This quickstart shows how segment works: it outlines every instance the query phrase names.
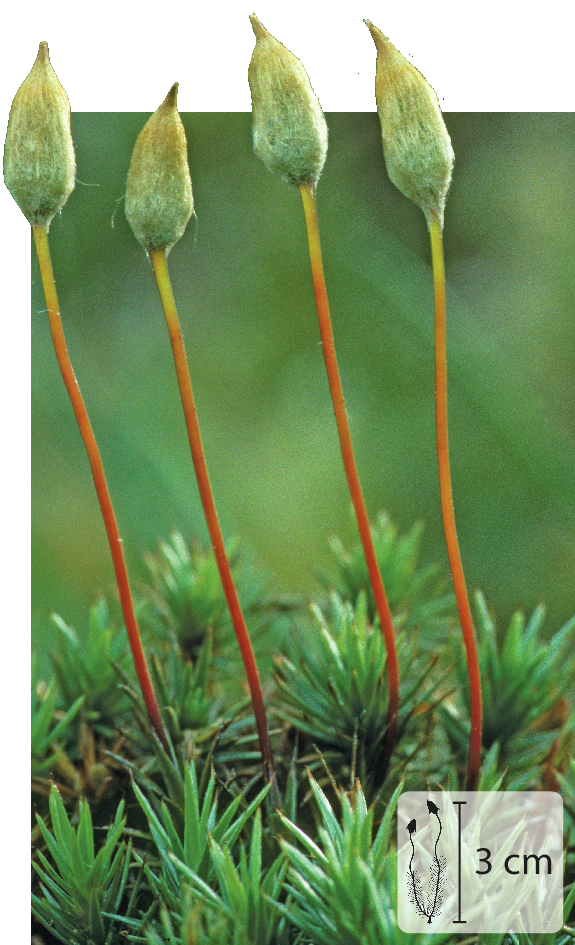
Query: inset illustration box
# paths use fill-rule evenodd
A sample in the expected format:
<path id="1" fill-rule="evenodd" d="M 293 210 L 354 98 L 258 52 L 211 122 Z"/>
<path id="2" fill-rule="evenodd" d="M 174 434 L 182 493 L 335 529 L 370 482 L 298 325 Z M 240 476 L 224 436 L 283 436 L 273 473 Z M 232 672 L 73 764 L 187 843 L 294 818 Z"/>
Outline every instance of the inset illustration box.
<path id="1" fill-rule="evenodd" d="M 398 807 L 398 925 L 405 932 L 501 933 L 506 932 L 557 932 L 563 924 L 563 801 L 558 793 L 549 792 L 407 792 L 400 796 Z"/>

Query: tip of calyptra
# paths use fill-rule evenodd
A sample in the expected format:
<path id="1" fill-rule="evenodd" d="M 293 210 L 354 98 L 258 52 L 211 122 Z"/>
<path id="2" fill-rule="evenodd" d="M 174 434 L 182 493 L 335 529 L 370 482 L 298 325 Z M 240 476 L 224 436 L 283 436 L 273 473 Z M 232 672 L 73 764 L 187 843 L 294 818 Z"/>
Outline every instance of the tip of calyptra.
<path id="1" fill-rule="evenodd" d="M 172 86 L 167 95 L 165 99 L 163 104 L 170 107 L 177 107 L 177 99 L 179 84 L 177 81 Z"/>
<path id="2" fill-rule="evenodd" d="M 36 60 L 37 63 L 41 63 L 43 64 L 50 63 L 49 54 L 49 49 L 47 41 L 42 41 L 39 45 L 38 52 Z"/>
<path id="3" fill-rule="evenodd" d="M 251 14 L 249 18 L 256 38 L 260 38 L 266 36 L 268 32 L 263 25 L 259 20 L 255 14 Z"/>
<path id="4" fill-rule="evenodd" d="M 365 24 L 369 30 L 372 37 L 377 46 L 377 34 L 380 32 L 369 19 L 364 19 Z"/>
<path id="5" fill-rule="evenodd" d="M 368 19 L 364 19 L 365 24 L 369 30 L 379 53 L 387 49 L 388 51 L 391 44 L 388 38 Z"/>

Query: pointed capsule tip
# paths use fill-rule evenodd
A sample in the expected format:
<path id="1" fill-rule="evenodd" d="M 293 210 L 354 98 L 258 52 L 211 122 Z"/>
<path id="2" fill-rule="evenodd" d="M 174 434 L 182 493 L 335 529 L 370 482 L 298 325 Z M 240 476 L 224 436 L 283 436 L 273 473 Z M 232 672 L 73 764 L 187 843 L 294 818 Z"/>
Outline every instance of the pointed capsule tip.
<path id="1" fill-rule="evenodd" d="M 172 86 L 165 99 L 163 104 L 167 106 L 173 107 L 177 107 L 177 98 L 179 83 L 175 82 Z"/>
<path id="2" fill-rule="evenodd" d="M 376 27 L 374 25 L 369 19 L 365 19 L 364 22 L 371 34 L 373 39 L 377 46 L 376 34 L 378 31 Z"/>
<path id="3" fill-rule="evenodd" d="M 259 20 L 255 14 L 251 14 L 249 18 L 252 26 L 253 31 L 257 39 L 268 35 L 268 32 L 261 22 Z"/>
<path id="4" fill-rule="evenodd" d="M 392 45 L 387 37 L 369 20 L 365 18 L 364 22 L 370 32 L 379 53 L 384 50 L 387 49 Z"/>
<path id="5" fill-rule="evenodd" d="M 37 57 L 39 61 L 49 61 L 49 49 L 47 41 L 41 41 L 39 45 Z"/>

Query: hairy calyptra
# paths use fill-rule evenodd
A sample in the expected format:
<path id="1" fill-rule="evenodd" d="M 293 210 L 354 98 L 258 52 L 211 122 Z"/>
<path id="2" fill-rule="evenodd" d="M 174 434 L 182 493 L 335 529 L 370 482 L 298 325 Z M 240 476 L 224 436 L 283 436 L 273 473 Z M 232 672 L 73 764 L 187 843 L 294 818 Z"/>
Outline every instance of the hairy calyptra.
<path id="1" fill-rule="evenodd" d="M 60 83 L 50 62 L 48 44 L 41 41 L 33 67 L 17 92 L 11 108 L 4 151 L 4 178 L 6 186 L 31 225 L 48 229 L 52 219 L 64 206 L 75 186 L 76 164 L 70 126 L 70 105 L 67 94 Z"/>
<path id="2" fill-rule="evenodd" d="M 381 125 L 384 155 L 388 174 L 393 184 L 407 197 L 422 209 L 429 225 L 435 217 L 443 227 L 444 208 L 452 174 L 454 155 L 449 136 L 441 112 L 437 95 L 422 74 L 401 54 L 384 34 L 368 20 L 365 20 L 377 48 L 376 78 L 375 82 L 377 107 Z"/>
<path id="3" fill-rule="evenodd" d="M 126 185 L 125 213 L 135 236 L 148 253 L 163 249 L 167 253 L 182 236 L 193 212 L 193 194 L 187 156 L 187 145 L 184 128 L 177 109 L 178 83 L 174 83 L 163 102 L 150 118 L 142 130 L 135 144 Z"/>
<path id="4" fill-rule="evenodd" d="M 248 77 L 252 100 L 254 150 L 271 171 L 279 173 L 288 181 L 297 185 L 317 184 L 326 160 L 328 132 L 321 106 L 312 88 L 306 71 L 300 60 L 268 32 L 254 14 L 250 18 L 256 41 L 248 71 Z"/>

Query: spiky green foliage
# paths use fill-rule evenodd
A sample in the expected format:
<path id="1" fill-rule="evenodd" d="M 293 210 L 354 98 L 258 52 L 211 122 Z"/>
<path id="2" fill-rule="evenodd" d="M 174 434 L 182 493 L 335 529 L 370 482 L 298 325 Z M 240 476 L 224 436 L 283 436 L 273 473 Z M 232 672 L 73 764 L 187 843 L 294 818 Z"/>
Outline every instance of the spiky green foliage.
<path id="1" fill-rule="evenodd" d="M 331 598 L 331 620 L 316 605 L 312 608 L 317 624 L 313 643 L 307 639 L 293 644 L 291 660 L 285 656 L 277 657 L 275 678 L 278 689 L 278 714 L 310 737 L 312 743 L 318 746 L 335 777 L 349 782 L 358 774 L 364 787 L 382 786 L 379 770 L 387 721 L 388 706 L 385 644 L 378 625 L 370 622 L 364 593 L 359 595 L 355 608 L 334 594 Z M 402 690 L 396 738 L 397 753 L 411 754 L 423 727 L 423 710 L 417 719 L 417 726 L 412 725 L 416 708 L 429 709 L 437 681 L 427 681 L 432 666 L 428 659 L 423 666 L 418 664 L 416 638 L 402 633 L 397 640 Z"/>
<path id="2" fill-rule="evenodd" d="M 227 844 L 221 845 L 211 838 L 209 848 L 211 861 L 215 875 L 215 883 L 210 886 L 178 859 L 173 858 L 174 864 L 194 893 L 211 912 L 228 920 L 227 934 L 221 938 L 222 945 L 243 942 L 253 945 L 286 945 L 290 942 L 289 923 L 276 907 L 282 894 L 283 880 L 288 864 L 283 854 L 279 854 L 268 868 L 262 868 L 262 823 L 261 812 L 258 808 L 254 814 L 249 854 L 242 843 L 237 867 Z M 197 921 L 193 906 L 184 917 L 184 922 Z"/>
<path id="3" fill-rule="evenodd" d="M 417 523 L 404 535 L 399 535 L 399 529 L 385 512 L 380 512 L 371 530 L 375 551 L 396 629 L 403 627 L 407 629 L 425 628 L 427 636 L 422 642 L 424 648 L 429 649 L 437 634 L 447 630 L 453 618 L 454 596 L 446 590 L 448 585 L 441 575 L 441 569 L 434 564 L 419 568 L 420 551 L 423 523 Z M 354 606 L 361 592 L 367 594 L 369 616 L 372 623 L 377 612 L 362 545 L 358 540 L 349 551 L 336 536 L 329 542 L 337 564 L 337 573 L 334 581 L 322 578 L 323 584 L 334 588 L 340 596 L 351 601 Z"/>
<path id="4" fill-rule="evenodd" d="M 258 749 L 254 717 L 249 711 L 250 700 L 248 695 L 231 706 L 223 706 L 223 700 L 211 695 L 214 665 L 208 661 L 207 671 L 202 659 L 210 651 L 207 645 L 194 668 L 189 661 L 184 661 L 177 646 L 173 666 L 175 674 L 169 669 L 172 658 L 168 653 L 163 667 L 153 652 L 149 663 L 170 743 L 169 751 L 164 750 L 152 729 L 140 694 L 128 686 L 124 687 L 132 702 L 133 709 L 144 736 L 142 749 L 148 746 L 145 764 L 108 752 L 115 762 L 129 771 L 143 790 L 158 793 L 160 789 L 154 778 L 160 778 L 176 808 L 183 804 L 185 764 L 191 759 L 202 765 L 205 772 L 212 763 L 224 781 L 230 777 L 243 783 L 258 779 L 261 773 L 261 755 Z M 187 728 L 187 723 L 193 722 L 204 723 L 200 728 Z M 178 654 L 181 660 L 178 668 Z"/>
<path id="5" fill-rule="evenodd" d="M 561 701 L 575 680 L 575 651 L 572 644 L 575 616 L 546 643 L 541 636 L 545 614 L 544 607 L 538 606 L 528 621 L 519 609 L 513 616 L 499 640 L 495 622 L 481 593 L 476 592 L 475 603 L 478 653 L 483 695 L 483 745 L 488 749 L 497 742 L 499 746 L 501 764 L 516 774 L 521 771 L 521 782 L 514 778 L 514 788 L 537 780 L 540 765 L 550 751 L 559 727 L 564 724 L 567 706 Z M 455 748 L 460 751 L 466 738 L 467 724 L 459 721 L 443 707 L 443 718 Z M 468 712 L 468 688 L 465 683 L 465 664 L 459 652 L 455 654 L 455 663 L 465 707 Z"/>
<path id="6" fill-rule="evenodd" d="M 220 684 L 218 668 L 213 659 L 212 634 L 211 629 L 198 652 L 196 662 L 186 659 L 175 640 L 166 653 L 162 663 L 154 652 L 150 656 L 150 671 L 167 731 L 174 746 L 183 745 L 196 756 L 213 751 L 214 763 L 227 764 L 254 760 L 260 757 L 254 745 L 254 722 L 249 710 L 250 701 L 248 695 L 231 705 L 225 697 L 225 687 Z"/>
<path id="7" fill-rule="evenodd" d="M 240 673 L 233 639 L 214 656 L 210 628 L 192 657 L 184 658 L 170 621 L 156 625 L 150 667 L 170 740 L 166 751 L 153 733 L 128 668 L 117 666 L 126 645 L 122 632 L 114 636 L 103 604 L 91 613 L 91 635 L 87 648 L 62 621 L 63 655 L 58 663 L 68 691 L 60 697 L 59 680 L 33 693 L 33 738 L 38 790 L 47 791 L 46 772 L 51 768 L 60 780 L 69 815 L 54 788 L 49 798 L 53 832 L 42 822 L 35 830 L 37 886 L 33 902 L 34 916 L 65 945 L 131 941 L 140 945 L 288 945 L 427 943 L 428 937 L 404 935 L 395 925 L 396 857 L 390 827 L 398 792 L 435 782 L 452 791 L 460 789 L 468 738 L 464 667 L 454 634 L 437 634 L 439 623 L 409 622 L 416 611 L 405 598 L 398 638 L 401 683 L 398 740 L 384 784 L 378 777 L 379 754 L 387 719 L 385 649 L 377 621 L 371 620 L 366 594 L 360 591 L 353 605 L 336 594 L 315 604 L 304 636 L 300 616 L 287 652 L 278 662 L 274 708 L 282 721 L 281 737 L 273 733 L 284 815 L 258 813 L 268 788 L 257 793 L 262 771 L 248 698 L 229 686 L 230 675 Z M 480 596 L 479 626 L 487 734 L 493 707 L 515 731 L 493 739 L 481 768 L 478 791 L 538 785 L 562 792 L 566 814 L 566 908 L 573 906 L 575 795 L 575 769 L 570 761 L 575 735 L 575 717 L 566 722 L 566 692 L 574 659 L 568 647 L 574 621 L 547 643 L 541 642 L 542 611 L 538 609 L 529 622 L 516 616 L 501 640 Z M 138 802 L 127 806 L 131 850 L 120 843 L 124 816 L 121 804 L 113 825 L 100 835 L 97 824 L 108 821 L 130 772 Z M 483 945 L 568 945 L 567 932 L 555 937 L 484 937 Z M 74 722 L 83 705 L 84 691 L 68 707 L 68 701 L 82 685 L 91 708 L 78 727 Z M 303 761 L 323 780 L 301 780 Z M 93 822 L 96 839 L 79 868 L 77 849 L 89 850 Z M 254 600 L 252 613 L 264 613 L 270 598 Z M 340 785 L 355 787 L 346 795 Z M 105 776 L 105 792 L 97 787 Z"/>
<path id="8" fill-rule="evenodd" d="M 179 532 L 174 532 L 169 542 L 161 541 L 157 554 L 145 556 L 150 581 L 160 613 L 175 633 L 185 656 L 195 660 L 209 632 L 213 632 L 214 653 L 218 655 L 235 639 L 216 561 L 212 550 L 194 539 L 188 544 Z M 229 542 L 226 550 L 244 613 L 249 614 L 253 609 L 260 610 L 266 587 L 265 581 L 255 568 L 240 559 L 239 541 Z"/>
<path id="9" fill-rule="evenodd" d="M 160 917 L 154 928 L 147 930 L 145 938 L 146 945 L 164 945 L 168 942 L 172 945 L 225 945 L 229 942 L 233 942 L 233 924 L 229 917 L 219 908 L 213 909 L 201 900 L 195 898 L 190 887 L 185 887 L 183 891 L 182 918 L 172 917 L 164 905 L 160 905 Z"/>
<path id="10" fill-rule="evenodd" d="M 37 854 L 39 862 L 33 864 L 41 880 L 42 896 L 32 896 L 32 910 L 37 919 L 58 939 L 67 945 L 105 945 L 113 929 L 113 922 L 104 913 L 117 911 L 125 891 L 128 876 L 129 860 L 125 843 L 118 844 L 126 823 L 123 813 L 123 802 L 119 804 L 113 823 L 100 850 L 96 854 L 90 808 L 86 802 L 80 802 L 80 814 L 77 830 L 71 824 L 58 791 L 53 786 L 50 795 L 51 832 L 39 816 L 38 822 L 50 859 L 39 850 Z"/>
<path id="11" fill-rule="evenodd" d="M 161 898 L 171 906 L 181 898 L 181 885 L 179 875 L 172 861 L 173 856 L 202 879 L 206 878 L 210 870 L 209 845 L 210 838 L 231 849 L 238 838 L 244 826 L 268 792 L 269 786 L 264 787 L 252 802 L 238 813 L 243 800 L 241 794 L 235 797 L 221 815 L 217 817 L 217 798 L 215 794 L 215 777 L 212 771 L 201 805 L 195 766 L 192 762 L 184 766 L 184 789 L 183 802 L 176 817 L 170 815 L 166 801 L 162 800 L 157 814 L 150 801 L 138 787 L 134 785 L 136 796 L 146 816 L 159 859 L 160 872 L 156 875 L 149 870 L 147 874 L 151 885 Z"/>
<path id="12" fill-rule="evenodd" d="M 357 784 L 350 796 L 341 793 L 341 825 L 327 798 L 315 781 L 310 777 L 311 786 L 321 817 L 317 843 L 287 818 L 282 818 L 285 828 L 296 838 L 298 845 L 282 840 L 281 845 L 290 863 L 286 886 L 294 902 L 277 907 L 307 939 L 317 945 L 405 945 L 427 941 L 442 942 L 442 936 L 413 936 L 400 931 L 396 921 L 394 908 L 397 881 L 396 855 L 390 843 L 392 820 L 403 783 L 396 788 L 374 837 L 373 807 L 368 809 L 361 786 Z"/>
<path id="13" fill-rule="evenodd" d="M 56 716 L 56 708 L 58 693 L 56 680 L 52 679 L 48 685 L 44 686 L 36 681 L 35 665 L 32 672 L 31 738 L 31 770 L 32 778 L 38 778 L 49 772 L 60 752 L 58 743 L 65 740 L 69 732 L 71 724 L 83 705 L 85 696 L 80 695 L 67 711 Z"/>
<path id="14" fill-rule="evenodd" d="M 120 682 L 113 663 L 126 668 L 130 666 L 126 633 L 111 624 L 107 603 L 102 598 L 90 609 L 87 632 L 81 639 L 74 629 L 66 624 L 60 616 L 53 615 L 53 622 L 60 634 L 61 644 L 59 651 L 52 656 L 54 668 L 65 707 L 70 708 L 80 696 L 84 697 L 85 716 L 88 721 L 103 726 L 114 727 L 129 710 L 130 703 L 120 686 Z"/>
<path id="15" fill-rule="evenodd" d="M 151 674 L 163 718 L 173 743 L 177 744 L 183 739 L 183 732 L 187 729 L 197 730 L 205 728 L 213 717 L 214 699 L 209 693 L 209 677 L 212 659 L 212 635 L 211 630 L 199 651 L 195 666 L 189 659 L 185 660 L 177 645 L 168 651 L 166 659 L 162 665 L 155 654 L 151 655 L 150 666 Z"/>
<path id="16" fill-rule="evenodd" d="M 137 918 L 119 914 L 109 916 L 124 923 L 133 933 L 133 942 L 158 941 L 158 936 L 193 922 L 194 915 L 188 921 L 184 907 L 186 888 L 181 878 L 181 869 L 188 870 L 198 877 L 198 882 L 206 882 L 215 874 L 209 845 L 214 841 L 231 850 L 270 788 L 266 786 L 251 803 L 247 804 L 239 793 L 217 817 L 218 800 L 214 773 L 205 779 L 205 768 L 199 783 L 196 775 L 195 764 L 183 765 L 183 778 L 174 770 L 172 779 L 168 776 L 170 795 L 158 801 L 155 790 L 145 792 L 148 796 L 134 784 L 136 796 L 148 823 L 150 842 L 147 850 L 135 851 L 134 858 L 145 877 L 149 898 L 161 905 L 160 920 L 147 927 L 147 939 L 143 935 L 143 926 L 149 922 L 150 910 L 140 913 Z M 206 914 L 214 911 L 209 907 L 201 913 L 194 912 L 200 932 L 205 926 Z M 198 939 L 206 942 L 215 940 L 210 936 Z M 174 932 L 173 941 L 179 941 L 178 935 Z M 222 915 L 223 928 L 226 923 Z"/>
<path id="17" fill-rule="evenodd" d="M 184 653 L 194 659 L 211 628 L 218 639 L 218 645 L 222 646 L 222 635 L 229 635 L 230 630 L 225 597 L 214 556 L 196 540 L 188 546 L 180 533 L 174 531 L 169 542 L 160 542 L 157 554 L 146 556 L 146 563 L 152 585 L 156 593 L 161 612 L 166 616 L 175 633 Z"/>

